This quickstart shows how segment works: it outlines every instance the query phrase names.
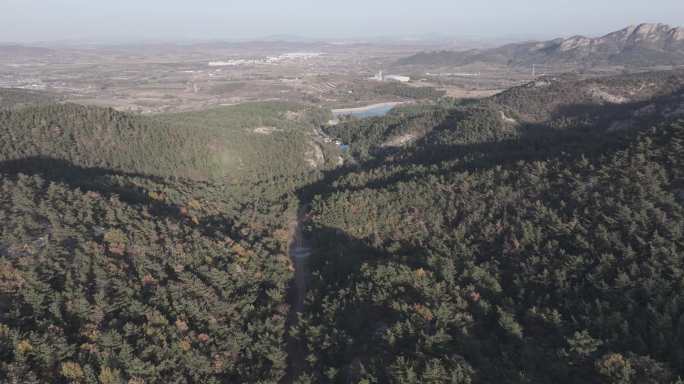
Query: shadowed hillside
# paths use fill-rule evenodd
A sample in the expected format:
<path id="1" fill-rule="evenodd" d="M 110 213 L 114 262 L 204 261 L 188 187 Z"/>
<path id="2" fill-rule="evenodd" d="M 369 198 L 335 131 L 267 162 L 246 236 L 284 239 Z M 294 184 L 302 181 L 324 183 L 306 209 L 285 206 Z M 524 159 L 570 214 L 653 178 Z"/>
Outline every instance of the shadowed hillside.
<path id="1" fill-rule="evenodd" d="M 524 87 L 474 105 L 455 106 L 436 114 L 433 110 L 412 120 L 434 126 L 420 139 L 402 148 L 385 149 L 373 135 L 368 158 L 357 165 L 331 172 L 320 182 L 299 191 L 313 200 L 308 227 L 313 248 L 311 292 L 297 335 L 307 344 L 309 365 L 301 382 L 588 383 L 674 383 L 682 372 L 681 316 L 684 224 L 684 122 L 671 113 L 684 105 L 677 73 L 663 73 L 583 82 L 563 81 L 544 87 Z M 619 95 L 646 80 L 663 79 L 658 90 L 634 93 L 630 101 L 612 102 L 581 90 L 591 86 Z M 398 116 L 349 124 L 360 141 L 364 131 L 383 132 L 383 122 L 392 130 Z M 538 98 L 552 107 L 538 109 L 525 101 Z M 614 122 L 630 121 L 616 129 Z M 578 92 L 568 98 L 567 89 Z"/>

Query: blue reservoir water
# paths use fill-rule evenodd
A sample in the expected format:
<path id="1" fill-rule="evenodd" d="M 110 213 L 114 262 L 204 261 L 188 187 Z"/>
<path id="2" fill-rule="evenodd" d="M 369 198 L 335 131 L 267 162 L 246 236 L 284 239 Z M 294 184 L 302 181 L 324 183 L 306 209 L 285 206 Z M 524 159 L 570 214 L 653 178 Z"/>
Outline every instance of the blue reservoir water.
<path id="1" fill-rule="evenodd" d="M 349 112 L 345 112 L 335 113 L 335 116 L 350 115 L 359 118 L 379 117 L 384 116 L 388 113 L 393 109 L 394 109 L 395 105 L 380 105 L 361 111 Z"/>

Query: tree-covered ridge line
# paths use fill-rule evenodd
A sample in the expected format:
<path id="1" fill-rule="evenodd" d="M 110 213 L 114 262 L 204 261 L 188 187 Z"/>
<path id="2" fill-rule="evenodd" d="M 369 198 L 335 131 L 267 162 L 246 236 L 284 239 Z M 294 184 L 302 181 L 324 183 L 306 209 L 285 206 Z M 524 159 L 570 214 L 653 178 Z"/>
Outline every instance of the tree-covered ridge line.
<path id="1" fill-rule="evenodd" d="M 185 175 L 192 176 L 205 174 L 211 167 L 212 160 L 203 145 L 209 138 L 201 132 L 192 133 L 187 130 L 172 129 L 146 117 L 127 114 L 109 109 L 68 104 L 34 106 L 15 111 L 0 112 L 0 141 L 2 160 L 11 160 L 40 156 L 64 160 L 86 167 L 99 167 L 166 176 Z"/>
<path id="2" fill-rule="evenodd" d="M 557 142 L 563 134 L 572 137 L 581 146 L 594 143 L 580 136 L 588 134 L 594 135 L 601 141 L 610 140 L 610 135 L 604 135 L 605 131 L 618 132 L 661 117 L 672 118 L 684 115 L 681 103 L 684 93 L 684 71 L 677 70 L 581 80 L 571 75 L 555 78 L 544 78 L 483 100 L 442 100 L 438 103 L 399 108 L 386 116 L 360 120 L 351 119 L 342 121 L 339 125 L 325 128 L 326 132 L 350 145 L 350 153 L 354 158 L 364 161 L 374 158 L 381 162 L 384 157 L 389 165 L 395 163 L 397 158 L 410 158 L 405 162 L 435 161 L 438 156 L 451 156 L 458 146 L 525 140 L 537 136 L 537 146 L 544 146 L 543 138 Z M 391 145 L 398 138 L 407 139 L 400 145 Z"/>
<path id="3" fill-rule="evenodd" d="M 15 110 L 0 111 L 0 160 L 15 160 L 24 157 L 46 157 L 64 160 L 86 167 L 99 167 L 169 177 L 223 180 L 233 183 L 255 183 L 284 177 L 297 177 L 316 170 L 329 168 L 336 163 L 339 150 L 333 146 L 317 141 L 314 136 L 314 128 L 327 118 L 329 111 L 292 104 L 274 103 L 255 103 L 198 112 L 150 116 L 133 115 L 105 108 L 67 104 L 31 106 Z"/>
<path id="4" fill-rule="evenodd" d="M 200 111 L 157 115 L 156 119 L 174 127 L 200 133 L 210 137 L 208 148 L 216 163 L 215 173 L 233 182 L 258 182 L 284 176 L 298 177 L 313 171 L 328 169 L 335 165 L 340 151 L 333 145 L 323 143 L 315 138 L 314 130 L 332 118 L 331 111 L 322 108 L 282 102 L 270 102 L 268 103 L 249 103 Z"/>
<path id="5" fill-rule="evenodd" d="M 568 75 L 557 77 L 543 78 L 525 85 L 512 88 L 492 97 L 489 101 L 506 108 L 515 113 L 525 120 L 534 121 L 542 121 L 551 118 L 569 114 L 576 114 L 583 112 L 583 108 L 591 108 L 595 111 L 612 104 L 626 104 L 642 102 L 660 97 L 667 97 L 681 90 L 684 86 L 684 70 L 679 70 L 648 72 L 595 78 L 582 80 L 572 75 Z"/>

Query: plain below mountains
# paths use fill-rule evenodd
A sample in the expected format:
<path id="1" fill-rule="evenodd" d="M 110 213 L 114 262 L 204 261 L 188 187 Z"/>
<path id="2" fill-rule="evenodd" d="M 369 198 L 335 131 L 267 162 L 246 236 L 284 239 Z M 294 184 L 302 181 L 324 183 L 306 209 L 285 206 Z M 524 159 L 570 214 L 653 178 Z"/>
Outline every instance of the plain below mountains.
<path id="1" fill-rule="evenodd" d="M 477 63 L 483 63 L 513 66 L 530 66 L 534 64 L 552 66 L 571 65 L 590 68 L 603 65 L 633 67 L 670 66 L 684 64 L 684 27 L 673 27 L 663 24 L 641 24 L 636 26 L 631 26 L 604 36 L 594 38 L 582 36 L 575 36 L 568 38 L 560 38 L 543 42 L 530 42 L 504 45 L 498 48 L 483 50 L 422 52 L 398 61 L 398 65 L 451 66 L 460 66 Z"/>

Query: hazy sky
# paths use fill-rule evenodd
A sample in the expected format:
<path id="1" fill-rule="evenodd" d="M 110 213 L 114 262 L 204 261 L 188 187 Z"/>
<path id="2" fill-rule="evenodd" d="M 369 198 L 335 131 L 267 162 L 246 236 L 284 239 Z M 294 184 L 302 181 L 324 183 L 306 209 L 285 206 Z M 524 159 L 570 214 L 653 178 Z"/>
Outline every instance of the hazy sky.
<path id="1" fill-rule="evenodd" d="M 684 0 L 420 0 L 414 1 L 392 0 L 190 0 L 0 0 L 0 41 L 9 42 L 53 41 L 58 40 L 100 41 L 236 39 L 261 37 L 273 35 L 294 35 L 318 38 L 340 38 L 382 36 L 411 36 L 427 34 L 480 37 L 528 37 L 545 38 L 575 34 L 598 35 L 639 22 L 659 22 L 684 26 Z"/>

